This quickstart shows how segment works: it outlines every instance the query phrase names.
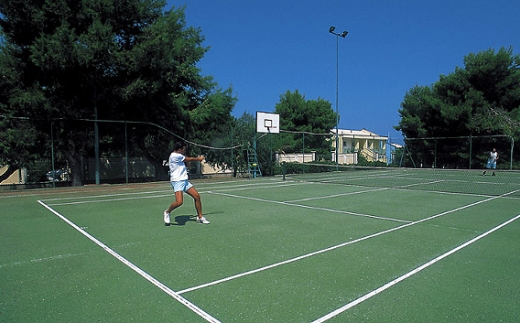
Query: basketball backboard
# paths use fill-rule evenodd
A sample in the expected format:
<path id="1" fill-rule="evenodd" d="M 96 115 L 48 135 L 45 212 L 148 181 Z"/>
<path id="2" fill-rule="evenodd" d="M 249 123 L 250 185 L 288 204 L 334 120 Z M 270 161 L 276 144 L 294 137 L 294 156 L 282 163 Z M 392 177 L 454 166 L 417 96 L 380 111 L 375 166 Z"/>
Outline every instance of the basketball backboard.
<path id="1" fill-rule="evenodd" d="M 279 133 L 279 114 L 261 112 L 257 112 L 256 114 L 257 124 L 257 132 L 260 133 Z"/>

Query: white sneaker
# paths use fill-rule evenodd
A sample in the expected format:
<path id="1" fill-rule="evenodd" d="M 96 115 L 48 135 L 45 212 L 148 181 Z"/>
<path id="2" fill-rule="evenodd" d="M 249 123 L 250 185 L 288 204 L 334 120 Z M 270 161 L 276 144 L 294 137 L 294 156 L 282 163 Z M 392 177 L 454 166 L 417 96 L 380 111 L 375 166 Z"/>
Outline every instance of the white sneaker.
<path id="1" fill-rule="evenodd" d="M 164 212 L 164 220 L 165 226 L 169 226 L 170 224 L 170 214 L 166 212 L 166 209 Z"/>
<path id="2" fill-rule="evenodd" d="M 197 217 L 197 221 L 198 223 L 209 224 L 210 222 L 204 217 Z"/>

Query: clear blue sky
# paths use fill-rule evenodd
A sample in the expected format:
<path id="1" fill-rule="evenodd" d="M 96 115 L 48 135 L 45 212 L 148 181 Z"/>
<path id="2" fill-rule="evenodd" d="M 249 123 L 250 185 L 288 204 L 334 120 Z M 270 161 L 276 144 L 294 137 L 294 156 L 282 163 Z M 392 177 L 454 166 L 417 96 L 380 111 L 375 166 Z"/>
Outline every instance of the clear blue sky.
<path id="1" fill-rule="evenodd" d="M 209 51 L 199 63 L 203 75 L 212 75 L 222 88 L 232 87 L 238 99 L 233 115 L 239 117 L 245 112 L 255 115 L 257 111 L 273 112 L 283 93 L 297 90 L 309 100 L 320 98 L 330 101 L 336 111 L 336 37 L 328 32 L 330 26 L 335 25 L 337 33 L 346 29 L 349 33 L 345 39 L 339 38 L 339 97 L 340 129 L 364 129 L 400 140 L 403 136 L 392 128 L 399 123 L 398 110 L 406 92 L 416 85 L 430 85 L 436 82 L 440 75 L 446 75 L 454 71 L 456 66 L 463 67 L 464 55 L 493 48 L 512 47 L 515 54 L 520 53 L 520 0 L 437 0 L 433 1 L 409 0 L 312 0 L 168 0 L 168 7 L 186 5 L 187 26 L 200 27 Z"/>

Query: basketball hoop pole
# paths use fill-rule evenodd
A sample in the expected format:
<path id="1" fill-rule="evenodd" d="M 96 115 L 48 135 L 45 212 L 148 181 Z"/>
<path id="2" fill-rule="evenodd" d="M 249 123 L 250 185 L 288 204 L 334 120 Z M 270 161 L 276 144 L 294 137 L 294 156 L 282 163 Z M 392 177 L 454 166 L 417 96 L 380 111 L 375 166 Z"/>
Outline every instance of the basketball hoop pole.
<path id="1" fill-rule="evenodd" d="M 273 166 L 272 149 L 272 135 L 270 129 L 272 127 L 267 127 L 270 139 L 270 163 L 271 171 L 271 175 L 274 175 Z"/>
<path id="2" fill-rule="evenodd" d="M 257 156 L 257 134 L 255 133 L 253 144 L 253 149 L 255 156 Z M 256 171 L 256 167 L 258 167 L 258 165 L 256 166 L 253 165 L 254 169 L 253 170 L 253 178 L 256 178 L 257 176 Z M 258 157 L 254 157 L 256 158 Z M 248 162 L 249 164 L 249 161 Z"/>
<path id="3" fill-rule="evenodd" d="M 272 140 L 272 134 L 275 133 L 275 134 L 279 133 L 280 122 L 279 121 L 279 115 L 274 113 L 261 112 L 257 111 L 256 115 L 256 119 L 257 133 L 262 133 L 269 134 L 270 146 L 270 159 L 269 163 L 271 175 L 274 175 L 273 159 Z"/>

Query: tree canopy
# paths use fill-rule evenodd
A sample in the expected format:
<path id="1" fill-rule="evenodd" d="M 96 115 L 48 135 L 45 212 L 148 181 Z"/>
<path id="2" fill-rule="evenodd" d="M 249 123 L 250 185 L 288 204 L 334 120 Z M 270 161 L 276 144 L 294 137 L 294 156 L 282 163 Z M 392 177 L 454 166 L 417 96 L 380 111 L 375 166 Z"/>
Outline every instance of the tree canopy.
<path id="1" fill-rule="evenodd" d="M 300 94 L 297 89 L 293 92 L 289 91 L 280 96 L 280 101 L 276 104 L 275 111 L 280 117 L 280 129 L 287 131 L 281 133 L 279 137 L 279 147 L 286 152 L 301 152 L 305 142 L 305 146 L 309 150 L 316 150 L 321 157 L 330 159 L 331 141 L 326 139 L 331 138 L 330 130 L 334 128 L 336 124 L 336 114 L 333 110 L 330 102 L 320 98 L 316 100 L 306 100 L 304 95 Z M 309 134 L 304 138 L 303 133 Z"/>
<path id="2" fill-rule="evenodd" d="M 520 135 L 520 56 L 513 54 L 513 49 L 502 48 L 496 52 L 492 49 L 465 56 L 463 68 L 456 67 L 454 72 L 448 75 L 441 75 L 439 80 L 431 86 L 415 86 L 406 93 L 399 112 L 401 119 L 395 129 L 401 131 L 406 138 L 448 137 L 467 136 L 508 136 L 518 139 Z M 459 147 L 445 147 L 445 150 L 452 150 L 456 155 Z M 422 149 L 426 156 L 431 148 L 425 145 Z M 411 143 L 417 150 L 421 150 L 420 143 Z"/>
<path id="3" fill-rule="evenodd" d="M 160 164 L 170 151 L 173 142 L 182 138 L 205 143 L 213 134 L 226 131 L 233 120 L 230 113 L 235 103 L 231 88 L 222 91 L 210 76 L 203 76 L 196 64 L 209 49 L 202 46 L 204 39 L 199 28 L 187 27 L 183 7 L 164 11 L 165 0 L 130 0 L 126 1 L 96 0 L 68 1 L 64 0 L 11 0 L 0 2 L 0 25 L 1 29 L 0 56 L 0 127 L 0 162 L 20 166 L 50 154 L 50 134 L 54 136 L 53 147 L 67 162 L 72 171 L 74 186 L 83 182 L 82 165 L 84 158 L 91 157 L 94 146 L 94 120 L 135 121 L 128 140 L 135 154 L 146 157 L 160 169 Z M 123 123 L 106 123 L 100 141 L 111 144 L 110 151 L 122 150 Z M 138 122 L 158 127 L 137 126 Z"/>

